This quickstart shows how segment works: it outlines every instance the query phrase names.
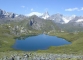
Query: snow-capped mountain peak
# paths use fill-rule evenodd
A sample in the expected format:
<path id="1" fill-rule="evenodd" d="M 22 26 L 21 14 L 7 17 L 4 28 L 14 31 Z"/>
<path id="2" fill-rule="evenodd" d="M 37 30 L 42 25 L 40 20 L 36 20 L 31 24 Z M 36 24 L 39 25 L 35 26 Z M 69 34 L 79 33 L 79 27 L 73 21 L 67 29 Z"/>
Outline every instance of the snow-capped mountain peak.
<path id="1" fill-rule="evenodd" d="M 26 16 L 19 14 L 14 13 L 12 12 L 8 12 L 4 10 L 0 9 L 0 19 L 8 20 L 6 19 L 10 20 L 8 19 L 15 20 L 19 20 L 20 19 L 21 20 L 25 18 L 26 18 Z"/>
<path id="2" fill-rule="evenodd" d="M 49 14 L 47 10 L 42 16 L 43 19 L 46 19 L 51 16 Z"/>
<path id="3" fill-rule="evenodd" d="M 79 19 L 75 22 L 83 22 L 83 19 Z"/>
<path id="4" fill-rule="evenodd" d="M 71 15 L 73 16 L 63 16 L 62 18 L 65 23 L 67 23 L 76 17 L 76 15 Z"/>
<path id="5" fill-rule="evenodd" d="M 27 15 L 26 16 L 14 13 L 5 11 L 5 10 L 0 9 L 0 19 L 7 20 L 7 19 L 10 20 L 8 19 L 15 20 L 20 20 L 18 19 L 23 20 L 24 18 L 28 18 L 29 16 L 36 15 L 41 18 L 42 18 L 46 20 L 47 19 L 51 20 L 56 23 L 66 24 L 69 23 L 81 23 L 79 24 L 83 23 L 83 16 L 78 16 L 74 15 L 68 16 L 64 16 L 64 15 L 59 13 L 51 15 L 50 16 L 47 10 L 45 13 L 33 12 Z"/>
<path id="6" fill-rule="evenodd" d="M 66 24 L 67 23 L 70 21 L 70 20 L 65 17 L 62 17 L 62 18 Z"/>

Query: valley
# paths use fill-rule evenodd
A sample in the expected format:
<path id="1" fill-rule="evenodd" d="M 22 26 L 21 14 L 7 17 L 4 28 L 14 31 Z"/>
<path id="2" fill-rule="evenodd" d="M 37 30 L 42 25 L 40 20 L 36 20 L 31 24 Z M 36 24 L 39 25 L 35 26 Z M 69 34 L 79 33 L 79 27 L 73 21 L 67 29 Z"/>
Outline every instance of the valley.
<path id="1" fill-rule="evenodd" d="M 77 56 L 83 55 L 83 39 L 82 41 L 83 37 L 83 28 L 82 23 L 83 25 L 82 21 L 83 17 L 82 16 L 80 17 L 74 16 L 68 17 L 68 19 L 62 15 L 61 14 L 57 14 L 50 16 L 49 15 L 48 11 L 47 13 L 46 11 L 45 15 L 39 17 L 35 15 L 29 16 L 28 17 L 23 15 L 20 15 L 13 13 L 6 12 L 6 13 L 2 10 L 0 8 L 0 58 L 4 56 L 6 53 L 6 55 L 8 54 L 8 57 L 9 56 L 14 54 L 12 53 L 19 54 L 20 54 L 24 52 L 25 51 L 17 50 L 13 49 L 12 46 L 15 42 L 15 39 L 22 37 L 24 38 L 27 37 L 41 34 L 45 34 L 47 35 L 54 36 L 65 39 L 70 42 L 72 43 L 68 45 L 56 46 L 51 46 L 47 49 L 45 50 L 29 51 L 34 54 L 32 55 L 35 55 L 35 53 L 34 53 L 35 51 L 38 56 L 40 52 L 40 57 L 41 55 L 46 53 L 49 57 L 48 53 L 52 54 L 53 56 L 59 56 L 59 54 L 63 54 L 63 58 L 65 53 L 66 54 L 68 54 L 65 56 L 69 55 L 69 56 L 68 59 L 71 55 L 70 56 L 69 54 L 78 55 L 74 57 L 76 58 L 70 58 L 76 60 L 77 58 Z M 66 24 L 64 21 L 65 19 L 67 22 Z M 59 59 L 58 57 L 57 60 L 58 59 L 60 60 L 61 58 Z M 9 53 L 10 53 L 9 55 L 8 53 Z M 54 53 L 55 55 L 53 55 Z M 35 57 L 34 59 L 36 59 Z M 65 57 L 64 59 L 66 59 Z M 73 19 L 70 19 L 71 18 Z"/>

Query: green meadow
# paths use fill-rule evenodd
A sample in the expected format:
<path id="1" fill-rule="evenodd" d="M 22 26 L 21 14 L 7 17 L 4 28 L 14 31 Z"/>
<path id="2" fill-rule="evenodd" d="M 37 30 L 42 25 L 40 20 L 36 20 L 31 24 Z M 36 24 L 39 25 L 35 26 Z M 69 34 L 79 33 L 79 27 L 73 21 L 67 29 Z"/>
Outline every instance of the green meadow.
<path id="1" fill-rule="evenodd" d="M 34 52 L 41 53 L 50 53 L 63 54 L 73 54 L 77 55 L 75 54 L 79 55 L 83 55 L 83 32 L 74 33 L 64 32 L 52 32 L 48 34 L 46 31 L 45 33 L 52 36 L 56 36 L 60 38 L 62 38 L 72 43 L 68 45 L 58 46 L 52 46 L 50 47 L 46 50 L 40 50 Z M 15 43 L 15 39 L 20 37 L 23 36 L 23 37 L 27 37 L 40 34 L 43 32 L 39 31 L 32 31 L 32 33 L 23 34 L 19 36 L 16 35 L 11 33 L 8 27 L 5 25 L 4 27 L 0 26 L 0 55 L 2 55 L 3 56 L 5 52 L 5 54 L 9 54 L 9 55 L 13 54 L 14 53 L 10 53 L 10 54 L 8 53 L 11 52 L 16 52 L 20 53 L 18 52 L 24 52 L 19 50 L 14 50 L 12 47 L 12 45 Z"/>

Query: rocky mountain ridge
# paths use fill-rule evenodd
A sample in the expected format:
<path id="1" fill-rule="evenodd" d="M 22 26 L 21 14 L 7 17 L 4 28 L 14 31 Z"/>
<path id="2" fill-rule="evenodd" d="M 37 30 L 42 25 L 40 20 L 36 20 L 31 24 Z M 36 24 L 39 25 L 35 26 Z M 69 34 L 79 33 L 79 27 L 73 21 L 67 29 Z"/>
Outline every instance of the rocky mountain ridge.
<path id="1" fill-rule="evenodd" d="M 8 12 L 4 10 L 0 9 L 0 20 L 23 20 L 25 18 L 29 18 L 21 14 L 11 13 L 13 12 Z"/>
<path id="2" fill-rule="evenodd" d="M 56 23 L 66 24 L 69 23 L 73 22 L 78 23 L 82 23 L 83 21 L 83 16 L 79 16 L 73 15 L 69 16 L 65 16 L 62 14 L 58 13 L 51 15 L 46 11 L 41 17 L 41 18 L 45 19 L 49 20 L 47 19 L 54 21 Z"/>
<path id="3" fill-rule="evenodd" d="M 41 18 L 46 19 L 50 17 L 49 13 L 48 12 L 47 10 L 44 14 L 43 12 L 43 16 L 42 14 Z"/>
<path id="4" fill-rule="evenodd" d="M 47 10 L 42 16 L 38 16 L 41 18 L 42 18 L 46 20 L 47 18 L 47 20 L 51 20 L 55 22 L 55 23 L 59 23 L 63 24 L 72 23 L 72 22 L 77 24 L 80 23 L 80 25 L 83 21 L 83 16 L 78 16 L 74 15 L 70 16 L 64 16 L 63 14 L 57 13 L 52 15 L 51 16 Z M 1 9 L 0 10 L 0 20 L 20 20 L 27 19 L 29 17 L 31 16 L 27 16 L 23 15 L 10 12 L 7 12 Z"/>

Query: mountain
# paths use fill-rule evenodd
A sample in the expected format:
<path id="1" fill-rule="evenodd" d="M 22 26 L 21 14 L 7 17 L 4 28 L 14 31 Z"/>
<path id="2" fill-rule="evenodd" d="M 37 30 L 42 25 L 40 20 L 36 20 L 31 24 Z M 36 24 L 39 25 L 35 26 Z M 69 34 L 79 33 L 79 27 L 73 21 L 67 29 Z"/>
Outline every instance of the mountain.
<path id="1" fill-rule="evenodd" d="M 45 31 L 52 31 L 52 30 L 56 31 L 60 30 L 56 24 L 51 20 L 46 20 L 35 15 L 31 16 L 26 17 L 28 16 L 26 16 L 13 13 L 7 12 L 3 10 L 0 9 L 0 24 L 2 25 L 3 24 L 7 24 L 7 28 L 8 26 L 12 32 L 13 34 L 15 32 L 17 34 L 15 31 L 17 31 L 17 30 L 21 32 L 32 30 L 39 30 L 44 32 Z M 47 12 L 45 13 L 44 13 L 42 17 L 48 18 L 49 17 L 49 13 Z M 4 27 L 4 26 L 3 25 L 3 27 Z M 12 28 L 10 28 L 10 27 L 11 27 Z"/>
<path id="2" fill-rule="evenodd" d="M 22 20 L 18 21 L 9 21 L 8 23 L 0 24 L 0 25 L 3 29 L 7 29 L 10 33 L 16 36 L 22 35 L 23 34 L 27 34 L 37 31 L 38 34 L 39 31 L 43 33 L 46 32 L 52 31 L 56 31 L 56 32 L 60 30 L 59 28 L 53 21 L 49 20 L 45 20 L 41 18 L 37 17 L 39 16 L 34 15 L 32 16 L 27 19 Z"/>
<path id="3" fill-rule="evenodd" d="M 63 19 L 62 21 L 62 16 L 64 15 L 62 15 L 58 13 L 59 14 L 55 14 L 49 17 L 48 19 L 52 20 L 56 23 L 64 23 Z"/>
<path id="4" fill-rule="evenodd" d="M 24 24 L 33 29 L 38 30 L 44 31 L 48 31 L 55 30 L 56 31 L 60 29 L 58 27 L 53 21 L 49 20 L 45 20 L 41 18 L 37 17 L 39 16 L 34 15 L 30 17 L 28 18 L 30 19 L 28 19 L 24 22 L 21 23 Z M 25 24 L 25 23 L 26 23 L 27 24 Z M 28 27 L 28 29 L 29 29 L 29 28 Z"/>
<path id="5" fill-rule="evenodd" d="M 73 23 L 76 25 L 83 25 L 83 16 L 78 16 L 74 15 L 70 16 L 65 16 L 59 13 L 51 15 L 50 15 L 48 11 L 47 11 L 41 16 L 38 17 L 45 19 L 46 20 L 52 20 L 53 22 L 62 24 Z M 10 12 L 7 12 L 1 9 L 0 10 L 0 23 L 3 22 L 7 22 L 11 20 L 15 20 L 13 21 L 18 20 L 16 21 L 27 19 L 31 16 L 27 16 L 23 15 Z"/>
<path id="6" fill-rule="evenodd" d="M 64 15 L 59 13 L 51 15 L 46 11 L 42 16 L 38 16 L 34 15 L 30 16 L 26 16 L 14 13 L 10 12 L 6 12 L 6 11 L 0 9 L 0 24 L 8 23 L 12 23 L 14 25 L 20 26 L 19 25 L 25 28 L 25 30 L 38 30 L 45 31 L 56 30 L 60 30 L 71 31 L 69 32 L 74 31 L 82 31 L 83 27 L 83 16 L 78 16 L 74 15 L 70 16 L 64 16 Z"/>
<path id="7" fill-rule="evenodd" d="M 74 25 L 78 25 L 83 27 L 83 16 L 76 16 L 75 18 L 68 22 Z"/>
<path id="8" fill-rule="evenodd" d="M 76 16 L 75 18 L 70 21 L 71 22 L 78 22 L 76 23 L 81 22 L 83 21 L 83 16 Z"/>
<path id="9" fill-rule="evenodd" d="M 51 20 L 55 22 L 55 23 L 59 23 L 64 24 L 68 23 L 76 17 L 75 15 L 69 16 L 65 16 L 59 13 L 53 14 L 54 15 L 49 15 L 48 11 L 47 11 L 41 16 L 40 17 L 46 20 L 47 18 L 47 20 Z"/>
<path id="10" fill-rule="evenodd" d="M 68 23 L 63 24 L 59 23 L 57 23 L 57 26 L 62 30 L 64 30 L 70 32 L 76 32 L 83 31 L 83 16 L 78 16 L 72 15 L 74 16 L 67 17 L 71 19 L 69 20 Z"/>
<path id="11" fill-rule="evenodd" d="M 14 13 L 7 12 L 5 11 L 0 9 L 0 18 L 8 18 L 6 17 L 13 18 L 18 17 L 18 15 Z"/>
<path id="12" fill-rule="evenodd" d="M 20 14 L 16 14 L 11 12 L 7 12 L 1 9 L 0 10 L 0 20 L 19 20 L 17 19 L 21 20 L 25 18 L 27 17 L 25 16 Z"/>
<path id="13" fill-rule="evenodd" d="M 48 19 L 52 20 L 56 23 L 66 24 L 67 23 L 76 17 L 74 16 L 76 15 L 69 16 L 65 16 L 59 13 L 51 15 Z"/>
<path id="14" fill-rule="evenodd" d="M 64 22 L 64 23 L 68 23 L 77 16 L 73 15 L 71 16 L 63 16 L 62 18 Z"/>
<path id="15" fill-rule="evenodd" d="M 46 19 L 50 17 L 50 16 L 47 10 L 41 17 L 41 18 Z"/>

